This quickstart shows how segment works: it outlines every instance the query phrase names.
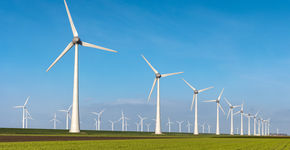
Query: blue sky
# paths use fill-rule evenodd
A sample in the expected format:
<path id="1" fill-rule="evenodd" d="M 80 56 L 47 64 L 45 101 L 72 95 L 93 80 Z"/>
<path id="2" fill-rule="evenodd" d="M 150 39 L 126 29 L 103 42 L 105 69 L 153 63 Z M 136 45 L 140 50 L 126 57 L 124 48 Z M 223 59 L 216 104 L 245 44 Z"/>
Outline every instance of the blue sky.
<path id="1" fill-rule="evenodd" d="M 93 116 L 88 112 L 97 111 L 106 108 L 103 118 L 104 123 L 103 127 L 109 129 L 108 120 L 120 115 L 122 108 L 131 119 L 129 130 L 134 128 L 134 123 L 137 119 L 135 114 L 141 113 L 147 116 L 155 117 L 155 93 L 150 103 L 145 103 L 155 76 L 140 55 L 144 54 L 156 69 L 162 73 L 185 71 L 183 75 L 161 79 L 161 99 L 163 123 L 168 116 L 175 120 L 193 120 L 193 112 L 189 111 L 193 92 L 182 82 L 182 77 L 198 88 L 215 87 L 199 96 L 199 105 L 200 122 L 207 122 L 215 127 L 215 105 L 202 103 L 200 101 L 216 98 L 221 89 L 225 88 L 224 95 L 230 99 L 232 103 L 239 104 L 244 100 L 246 112 L 254 113 L 260 109 L 264 118 L 272 118 L 272 129 L 273 133 L 278 127 L 282 132 L 290 133 L 288 129 L 290 120 L 287 116 L 290 112 L 289 106 L 290 76 L 289 66 L 290 62 L 290 33 L 290 1 L 251 1 L 247 0 L 239 1 L 163 1 L 145 0 L 147 1 L 117 0 L 67 0 L 76 27 L 81 40 L 120 51 L 114 54 L 80 46 L 80 104 L 82 124 L 82 129 L 93 129 Z M 49 72 L 44 72 L 56 57 L 60 54 L 73 37 L 62 0 L 29 0 L 25 1 L 17 0 L 1 1 L 0 10 L 1 53 L 0 58 L 0 98 L 2 103 L 0 107 L 0 127 L 20 127 L 20 110 L 12 109 L 13 106 L 22 104 L 27 96 L 31 96 L 29 104 L 31 115 L 36 119 L 31 122 L 31 127 L 52 128 L 48 121 L 58 109 L 68 106 L 72 101 L 73 69 L 73 50 L 66 54 Z M 222 117 L 221 132 L 227 132 L 229 121 Z M 59 119 L 63 121 L 58 128 L 64 128 L 64 114 L 58 113 Z M 223 102 L 223 108 L 227 105 Z"/>

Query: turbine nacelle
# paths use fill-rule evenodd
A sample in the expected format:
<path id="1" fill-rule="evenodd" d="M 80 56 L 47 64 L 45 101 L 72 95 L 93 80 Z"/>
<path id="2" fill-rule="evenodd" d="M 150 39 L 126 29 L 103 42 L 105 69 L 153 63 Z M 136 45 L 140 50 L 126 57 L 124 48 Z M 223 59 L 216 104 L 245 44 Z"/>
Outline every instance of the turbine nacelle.
<path id="1" fill-rule="evenodd" d="M 194 90 L 194 94 L 198 94 L 200 92 L 198 90 Z"/>
<path id="2" fill-rule="evenodd" d="M 156 78 L 161 78 L 163 76 L 159 73 L 157 73 L 155 74 Z"/>
<path id="3" fill-rule="evenodd" d="M 81 44 L 81 41 L 79 37 L 74 37 L 72 41 L 74 45 L 75 44 Z"/>

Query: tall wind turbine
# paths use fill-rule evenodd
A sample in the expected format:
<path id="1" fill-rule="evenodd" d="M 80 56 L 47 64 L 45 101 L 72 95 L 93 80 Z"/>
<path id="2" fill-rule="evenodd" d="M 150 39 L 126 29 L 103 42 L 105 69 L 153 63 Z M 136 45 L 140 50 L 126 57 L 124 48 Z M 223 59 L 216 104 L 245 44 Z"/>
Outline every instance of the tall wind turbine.
<path id="1" fill-rule="evenodd" d="M 197 135 L 199 134 L 198 129 L 198 122 L 197 107 L 197 98 L 198 94 L 209 89 L 213 88 L 214 87 L 210 87 L 200 90 L 198 90 L 188 83 L 187 81 L 183 79 L 184 82 L 193 90 L 194 94 L 193 93 L 193 98 L 191 106 L 191 111 L 192 111 L 194 103 L 195 101 L 195 123 L 194 130 L 194 134 Z"/>
<path id="2" fill-rule="evenodd" d="M 156 115 L 156 119 L 155 134 L 162 134 L 161 130 L 161 126 L 160 111 L 160 95 L 158 94 L 160 94 L 159 90 L 160 92 L 160 88 L 159 79 L 162 77 L 164 77 L 180 74 L 184 72 L 171 73 L 165 74 L 160 74 L 149 62 L 142 54 L 143 59 L 147 62 L 147 63 L 153 71 L 155 73 L 155 77 L 156 76 L 148 98 L 148 102 L 150 99 L 151 95 L 157 81 L 157 103 L 156 107 L 157 105 Z"/>
<path id="3" fill-rule="evenodd" d="M 244 113 L 243 108 L 243 102 L 241 105 L 241 110 L 233 114 L 235 115 L 239 113 L 240 113 L 241 117 L 241 126 L 240 135 L 243 135 L 243 117 Z"/>
<path id="4" fill-rule="evenodd" d="M 255 137 L 257 134 L 256 130 L 257 126 L 256 128 L 257 120 L 257 116 L 259 112 L 259 111 L 253 116 L 254 120 L 254 133 Z"/>
<path id="5" fill-rule="evenodd" d="M 97 130 L 100 130 L 101 126 L 101 115 L 103 114 L 104 110 L 99 111 L 101 112 L 93 112 L 91 113 L 97 115 L 97 124 L 98 122 L 97 126 Z"/>
<path id="6" fill-rule="evenodd" d="M 262 136 L 264 136 L 264 121 L 261 117 L 262 130 Z"/>
<path id="7" fill-rule="evenodd" d="M 109 121 L 111 124 L 111 130 L 114 131 L 114 124 L 118 122 L 119 121 L 113 121 L 109 120 Z"/>
<path id="8" fill-rule="evenodd" d="M 125 131 L 125 116 L 123 110 L 121 113 L 121 118 L 117 121 L 122 121 L 122 131 Z"/>
<path id="9" fill-rule="evenodd" d="M 136 122 L 135 125 L 136 123 L 136 130 L 138 133 L 139 130 L 140 122 Z"/>
<path id="10" fill-rule="evenodd" d="M 251 117 L 254 117 L 249 113 L 244 115 L 248 118 L 248 136 L 252 135 L 251 134 L 250 131 L 251 133 L 250 127 L 250 123 Z"/>
<path id="11" fill-rule="evenodd" d="M 54 129 L 56 129 L 56 123 L 60 121 L 58 120 L 57 119 L 56 114 L 55 112 L 53 119 L 49 121 L 53 121 L 54 125 Z"/>
<path id="12" fill-rule="evenodd" d="M 261 131 L 260 133 L 261 129 L 261 118 L 256 119 L 258 120 L 258 136 L 261 136 Z"/>
<path id="13" fill-rule="evenodd" d="M 211 129 L 210 131 L 211 127 L 208 123 L 207 126 L 208 124 L 208 133 L 211 133 Z"/>
<path id="14" fill-rule="evenodd" d="M 28 110 L 26 108 L 25 110 L 25 115 L 26 113 L 25 118 L 25 128 L 28 128 L 28 119 L 33 120 L 33 119 L 30 114 Z"/>
<path id="15" fill-rule="evenodd" d="M 139 114 L 138 116 L 140 120 L 140 131 L 143 132 L 143 121 L 148 118 L 144 117 L 141 117 Z"/>
<path id="16" fill-rule="evenodd" d="M 168 121 L 166 125 L 168 125 L 168 131 L 170 134 L 171 130 L 171 124 L 172 126 L 173 122 L 171 122 L 169 117 L 168 116 Z"/>
<path id="17" fill-rule="evenodd" d="M 67 113 L 66 114 L 66 130 L 68 130 L 69 118 L 70 116 L 71 118 L 70 114 L 70 110 L 72 106 L 71 104 L 68 109 L 60 110 L 59 111 Z"/>
<path id="18" fill-rule="evenodd" d="M 14 108 L 22 108 L 22 113 L 23 111 L 22 116 L 22 128 L 25 128 L 25 121 L 26 115 L 25 117 L 26 111 L 24 111 L 28 108 L 26 106 L 30 97 L 31 96 L 28 96 L 24 104 L 25 105 L 19 106 L 14 106 Z"/>
<path id="19" fill-rule="evenodd" d="M 202 129 L 202 133 L 205 133 L 205 123 L 204 123 L 201 125 Z"/>
<path id="20" fill-rule="evenodd" d="M 224 115 L 225 113 L 223 109 L 220 104 L 221 97 L 223 93 L 224 89 L 223 88 L 220 94 L 216 100 L 208 100 L 203 102 L 216 102 L 217 104 L 217 118 L 216 131 L 216 135 L 220 135 L 219 120 L 219 108 L 223 111 Z"/>
<path id="21" fill-rule="evenodd" d="M 94 124 L 97 132 L 98 128 L 98 120 L 94 118 L 95 124 Z"/>
<path id="22" fill-rule="evenodd" d="M 185 121 L 175 121 L 178 123 L 179 127 L 179 133 L 181 133 L 182 127 L 182 123 Z"/>
<path id="23" fill-rule="evenodd" d="M 75 54 L 74 73 L 74 80 L 73 93 L 72 116 L 71 123 L 71 127 L 69 132 L 74 133 L 79 133 L 80 131 L 79 111 L 79 97 L 78 70 L 78 46 L 81 45 L 87 47 L 89 47 L 112 52 L 117 52 L 117 51 L 106 48 L 92 44 L 82 41 L 81 41 L 79 37 L 76 29 L 73 22 L 69 9 L 67 5 L 66 0 L 64 0 L 64 2 L 69 20 L 73 34 L 73 38 L 72 42 L 70 42 L 64 50 L 56 59 L 47 70 L 48 71 L 68 52 L 74 45 L 75 47 Z"/>
<path id="24" fill-rule="evenodd" d="M 267 121 L 267 125 L 268 123 L 267 128 L 267 135 L 270 135 L 270 117 Z"/>
<path id="25" fill-rule="evenodd" d="M 230 135 L 234 135 L 233 119 L 233 109 L 241 106 L 239 105 L 234 106 L 226 99 L 228 98 L 224 98 L 227 103 L 229 106 L 229 110 L 227 116 L 227 120 L 230 114 L 231 116 L 231 124 Z"/>
<path id="26" fill-rule="evenodd" d="M 128 131 L 128 122 L 126 122 L 130 119 L 126 117 L 125 118 L 125 131 Z"/>

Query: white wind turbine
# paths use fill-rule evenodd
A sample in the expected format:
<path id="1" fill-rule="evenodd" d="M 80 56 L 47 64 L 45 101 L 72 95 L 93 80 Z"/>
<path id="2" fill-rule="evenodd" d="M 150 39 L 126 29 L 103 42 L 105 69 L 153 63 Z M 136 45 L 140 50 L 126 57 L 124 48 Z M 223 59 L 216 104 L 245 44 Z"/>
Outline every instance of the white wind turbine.
<path id="1" fill-rule="evenodd" d="M 243 108 L 243 102 L 241 105 L 241 110 L 233 114 L 235 115 L 239 113 L 240 113 L 241 117 L 241 126 L 240 135 L 243 135 L 243 117 L 244 113 Z"/>
<path id="2" fill-rule="evenodd" d="M 220 104 L 221 97 L 223 93 L 224 89 L 223 88 L 220 94 L 216 100 L 208 100 L 203 102 L 216 102 L 217 104 L 217 118 L 216 131 L 216 135 L 220 135 L 219 120 L 219 108 L 223 111 L 224 115 L 225 113 L 223 109 Z"/>
<path id="3" fill-rule="evenodd" d="M 260 133 L 261 129 L 261 118 L 259 118 L 257 119 L 258 123 L 258 136 L 261 136 L 261 131 Z"/>
<path id="4" fill-rule="evenodd" d="M 150 130 L 150 125 L 152 124 L 148 123 L 146 124 L 145 124 L 147 128 L 147 132 L 151 131 Z"/>
<path id="5" fill-rule="evenodd" d="M 54 125 L 54 129 L 56 129 L 56 123 L 61 121 L 57 120 L 56 114 L 55 112 L 53 119 L 49 121 L 53 121 Z"/>
<path id="6" fill-rule="evenodd" d="M 250 127 L 250 123 L 251 117 L 253 117 L 249 112 L 248 114 L 244 114 L 248 119 L 248 136 L 252 135 L 251 134 L 250 131 L 251 133 Z"/>
<path id="7" fill-rule="evenodd" d="M 69 118 L 71 117 L 70 114 L 70 110 L 72 106 L 71 104 L 68 109 L 60 110 L 59 111 L 67 113 L 66 114 L 66 130 L 68 130 L 68 125 L 69 127 L 68 123 L 69 125 Z"/>
<path id="8" fill-rule="evenodd" d="M 98 120 L 94 118 L 95 124 L 94 124 L 97 132 L 98 128 Z"/>
<path id="9" fill-rule="evenodd" d="M 141 117 L 140 115 L 136 115 L 139 117 L 140 121 L 140 131 L 143 132 L 143 121 L 147 119 L 146 117 Z"/>
<path id="10" fill-rule="evenodd" d="M 261 118 L 262 130 L 262 136 L 264 136 L 264 121 L 266 121 Z"/>
<path id="11" fill-rule="evenodd" d="M 202 133 L 205 133 L 205 123 L 201 125 L 202 129 Z"/>
<path id="12" fill-rule="evenodd" d="M 199 134 L 198 129 L 198 122 L 197 107 L 197 98 L 198 94 L 209 89 L 213 88 L 214 87 L 210 87 L 200 90 L 198 90 L 188 83 L 187 81 L 183 79 L 184 82 L 193 90 L 194 94 L 193 93 L 193 98 L 191 106 L 191 111 L 192 111 L 194 103 L 195 101 L 195 123 L 194 130 L 194 134 L 197 135 Z"/>
<path id="13" fill-rule="evenodd" d="M 170 118 L 168 118 L 168 121 L 166 125 L 168 125 L 168 131 L 170 134 L 171 130 L 171 125 L 174 123 L 170 121 Z"/>
<path id="14" fill-rule="evenodd" d="M 101 126 L 101 115 L 103 114 L 104 110 L 99 111 L 101 112 L 90 112 L 93 114 L 97 115 L 97 130 L 100 130 Z"/>
<path id="15" fill-rule="evenodd" d="M 119 121 L 113 121 L 109 120 L 109 121 L 111 124 L 111 130 L 114 131 L 114 124 L 118 122 Z"/>
<path id="16" fill-rule="evenodd" d="M 142 54 L 143 59 L 147 62 L 147 63 L 153 71 L 155 73 L 155 77 L 156 76 L 148 98 L 148 102 L 150 99 L 151 95 L 157 81 L 157 100 L 156 107 L 157 105 L 156 115 L 156 119 L 155 134 L 162 134 L 161 130 L 161 126 L 160 111 L 160 97 L 159 93 L 160 89 L 159 79 L 162 77 L 164 77 L 180 74 L 184 72 L 171 73 L 165 74 L 160 74 L 149 62 Z"/>
<path id="17" fill-rule="evenodd" d="M 179 133 L 181 133 L 182 127 L 182 123 L 185 121 L 175 121 L 178 123 L 179 129 Z"/>
<path id="18" fill-rule="evenodd" d="M 233 125 L 234 127 L 233 122 L 233 109 L 241 106 L 239 105 L 234 106 L 226 99 L 228 98 L 224 98 L 227 103 L 229 106 L 229 110 L 227 116 L 227 120 L 230 114 L 231 116 L 231 124 L 230 135 L 234 135 L 234 129 Z"/>
<path id="19" fill-rule="evenodd" d="M 186 126 L 188 130 L 188 133 L 190 133 L 192 124 L 188 121 L 187 120 L 187 125 Z"/>
<path id="20" fill-rule="evenodd" d="M 256 128 L 257 120 L 257 116 L 259 112 L 259 111 L 253 116 L 254 120 L 254 134 L 256 137 L 257 133 L 256 129 L 257 127 Z"/>
<path id="21" fill-rule="evenodd" d="M 128 131 L 128 125 L 127 120 L 131 120 L 129 118 L 125 117 L 125 131 Z"/>
<path id="22" fill-rule="evenodd" d="M 268 123 L 267 128 L 267 132 L 268 134 L 266 135 L 270 135 L 270 117 L 267 121 L 267 125 Z"/>
<path id="23" fill-rule="evenodd" d="M 136 123 L 136 130 L 138 133 L 139 130 L 140 122 L 136 122 L 135 125 Z"/>
<path id="24" fill-rule="evenodd" d="M 208 127 L 208 133 L 211 133 L 211 126 L 208 124 L 207 123 Z"/>
<path id="25" fill-rule="evenodd" d="M 74 73 L 74 80 L 73 93 L 72 116 L 71 123 L 71 127 L 69 132 L 74 133 L 79 133 L 80 131 L 79 111 L 79 96 L 78 71 L 78 46 L 81 45 L 87 47 L 89 47 L 112 52 L 118 52 L 107 48 L 102 47 L 92 44 L 82 41 L 80 39 L 78 35 L 77 31 L 75 27 L 70 13 L 67 4 L 65 0 L 64 1 L 64 2 L 69 20 L 73 34 L 73 38 L 72 42 L 70 42 L 64 50 L 56 59 L 47 70 L 47 72 L 67 53 L 74 45 L 75 47 L 75 54 Z"/>
<path id="26" fill-rule="evenodd" d="M 26 106 L 30 97 L 31 96 L 28 96 L 24 104 L 25 105 L 19 106 L 14 106 L 14 108 L 22 108 L 22 128 L 25 128 L 25 121 L 26 115 L 25 117 L 26 111 L 24 111 L 28 108 Z"/>
<path id="27" fill-rule="evenodd" d="M 121 114 L 121 118 L 117 121 L 122 121 L 122 131 L 125 131 L 125 119 L 126 121 L 124 113 L 122 110 Z"/>

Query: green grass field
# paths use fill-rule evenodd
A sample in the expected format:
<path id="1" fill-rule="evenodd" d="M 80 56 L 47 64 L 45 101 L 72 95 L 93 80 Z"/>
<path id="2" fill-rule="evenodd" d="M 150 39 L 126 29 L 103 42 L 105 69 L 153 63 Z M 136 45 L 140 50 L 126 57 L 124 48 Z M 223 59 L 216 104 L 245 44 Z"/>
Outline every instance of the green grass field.
<path id="1" fill-rule="evenodd" d="M 0 150 L 5 149 L 9 150 L 18 149 L 24 150 L 45 149 L 51 149 L 55 150 L 62 149 L 83 149 L 81 150 L 89 149 L 111 150 L 122 149 L 137 150 L 160 149 L 175 149 L 191 149 L 202 150 L 215 149 L 227 150 L 242 149 L 247 150 L 252 149 L 271 150 L 290 149 L 290 138 L 286 137 L 248 137 L 221 135 L 223 136 L 207 135 L 203 135 L 195 136 L 191 134 L 179 134 L 173 133 L 171 134 L 165 134 L 160 136 L 163 137 L 172 137 L 169 139 L 149 139 L 127 140 L 105 140 L 83 141 L 58 141 L 24 142 L 0 142 Z M 25 130 L 21 129 L 0 129 L 0 136 L 23 135 L 31 136 L 38 135 L 47 135 L 54 136 L 58 135 L 63 136 L 118 136 L 118 137 L 122 136 L 126 137 L 130 136 L 153 137 L 160 137 L 150 133 L 126 132 L 117 132 L 103 131 L 99 132 L 93 131 L 84 131 L 80 134 L 70 134 L 63 130 L 28 129 Z"/>

